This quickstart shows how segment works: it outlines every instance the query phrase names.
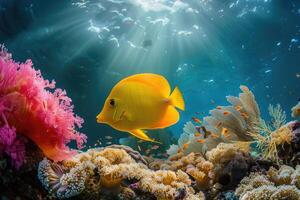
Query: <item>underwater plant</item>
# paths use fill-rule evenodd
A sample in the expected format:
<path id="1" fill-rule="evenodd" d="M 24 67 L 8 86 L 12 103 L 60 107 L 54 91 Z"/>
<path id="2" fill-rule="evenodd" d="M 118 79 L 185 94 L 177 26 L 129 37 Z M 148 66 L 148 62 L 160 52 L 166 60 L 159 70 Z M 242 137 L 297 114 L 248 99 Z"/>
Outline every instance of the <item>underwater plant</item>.
<path id="1" fill-rule="evenodd" d="M 81 126 L 84 120 L 79 117 L 74 115 L 71 100 L 66 94 L 66 91 L 55 87 L 55 82 L 46 80 L 42 76 L 40 71 L 34 69 L 32 62 L 28 60 L 24 63 L 18 63 L 13 60 L 11 54 L 1 45 L 0 58 L 0 126 L 0 155 L 5 154 L 10 157 L 13 163 L 16 167 L 20 167 L 24 161 L 24 154 L 25 150 L 23 137 L 30 139 L 40 148 L 47 157 L 56 161 L 60 161 L 74 155 L 76 152 L 65 145 L 74 139 L 77 143 L 77 147 L 81 148 L 87 137 L 74 129 Z"/>

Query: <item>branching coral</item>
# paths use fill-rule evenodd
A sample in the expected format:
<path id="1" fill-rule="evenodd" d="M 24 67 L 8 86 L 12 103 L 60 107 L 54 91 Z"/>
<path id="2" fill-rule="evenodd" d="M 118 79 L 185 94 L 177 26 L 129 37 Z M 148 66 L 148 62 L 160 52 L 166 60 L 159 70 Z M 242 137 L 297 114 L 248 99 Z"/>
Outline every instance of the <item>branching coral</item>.
<path id="1" fill-rule="evenodd" d="M 81 126 L 83 120 L 73 114 L 73 107 L 71 103 L 71 99 L 66 96 L 66 92 L 60 89 L 55 89 L 55 81 L 50 82 L 42 77 L 41 72 L 33 68 L 31 60 L 28 60 L 24 63 L 18 63 L 12 60 L 11 54 L 7 53 L 8 52 L 1 46 L 0 57 L 0 122 L 1 130 L 0 153 L 6 152 L 15 162 L 17 166 L 21 165 L 24 150 L 18 136 L 23 135 L 35 142 L 47 157 L 57 161 L 63 160 L 76 152 L 69 149 L 66 144 L 73 140 L 77 141 L 78 148 L 82 146 L 86 139 L 86 136 L 75 131 L 75 128 Z M 16 137 L 15 142 L 11 143 L 6 140 L 10 136 Z"/>
<path id="2" fill-rule="evenodd" d="M 266 176 L 258 173 L 250 173 L 249 177 L 245 177 L 241 182 L 239 186 L 236 190 L 236 195 L 240 197 L 240 199 L 245 200 L 255 200 L 253 199 L 261 200 L 270 199 L 274 200 L 287 199 L 295 200 L 300 199 L 300 189 L 299 185 L 300 177 L 300 166 L 297 166 L 295 170 L 291 167 L 283 165 L 278 171 L 274 168 L 270 168 Z"/>
<path id="3" fill-rule="evenodd" d="M 290 144 L 292 140 L 293 136 L 290 126 L 284 125 L 286 122 L 286 117 L 285 112 L 281 109 L 280 105 L 275 106 L 269 105 L 269 113 L 271 117 L 271 123 L 268 124 L 265 120 L 261 119 L 259 122 L 254 125 L 254 129 L 251 131 L 249 133 L 257 143 L 258 148 L 259 148 L 263 158 L 266 159 L 270 159 L 279 162 L 278 151 L 278 147 L 286 144 Z"/>
<path id="4" fill-rule="evenodd" d="M 158 199 L 162 200 L 175 199 L 203 199 L 203 193 L 196 194 L 191 186 L 191 181 L 186 173 L 179 171 L 175 172 L 168 170 L 153 171 L 149 169 L 141 162 L 136 162 L 123 148 L 97 148 L 79 154 L 70 159 L 64 161 L 60 164 L 54 163 L 46 159 L 41 162 L 39 166 L 38 175 L 39 179 L 47 190 L 58 198 L 67 198 L 81 194 L 88 194 L 99 195 L 106 190 L 121 191 L 129 191 L 121 187 L 122 183 L 125 181 L 135 180 L 136 189 L 145 193 L 149 193 L 153 195 Z M 134 191 L 130 190 L 130 195 L 132 196 Z"/>
<path id="5" fill-rule="evenodd" d="M 288 165 L 295 166 L 300 164 L 300 153 L 299 155 L 300 149 L 300 122 L 296 121 L 291 121 L 293 122 L 289 122 L 286 126 L 289 127 L 292 133 L 292 139 L 290 143 L 285 143 L 277 148 L 278 152 L 278 156 L 283 163 Z"/>

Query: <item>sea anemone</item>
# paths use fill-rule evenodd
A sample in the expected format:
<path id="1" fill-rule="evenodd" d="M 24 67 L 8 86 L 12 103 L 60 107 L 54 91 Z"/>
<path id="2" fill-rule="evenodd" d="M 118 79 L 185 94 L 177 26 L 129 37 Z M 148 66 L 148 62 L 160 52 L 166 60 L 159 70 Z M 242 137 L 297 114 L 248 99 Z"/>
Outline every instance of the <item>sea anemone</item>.
<path id="1" fill-rule="evenodd" d="M 40 71 L 34 69 L 31 60 L 28 60 L 24 63 L 18 63 L 13 60 L 12 57 L 3 46 L 1 46 L 0 55 L 0 127 L 0 155 L 4 153 L 11 157 L 17 167 L 22 164 L 24 156 L 24 144 L 20 141 L 19 136 L 22 135 L 31 140 L 40 148 L 47 157 L 56 161 L 60 161 L 76 153 L 76 152 L 65 145 L 74 139 L 77 143 L 77 145 L 80 149 L 86 140 L 86 135 L 80 133 L 75 130 L 76 127 L 81 127 L 83 120 L 79 117 L 74 115 L 71 100 L 63 89 L 55 89 L 55 82 L 43 79 Z"/>

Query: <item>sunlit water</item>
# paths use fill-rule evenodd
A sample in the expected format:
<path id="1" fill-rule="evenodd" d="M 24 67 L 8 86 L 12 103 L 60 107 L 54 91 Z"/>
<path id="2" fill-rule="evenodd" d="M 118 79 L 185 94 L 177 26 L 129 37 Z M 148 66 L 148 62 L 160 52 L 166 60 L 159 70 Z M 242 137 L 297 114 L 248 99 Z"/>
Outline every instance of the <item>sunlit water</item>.
<path id="1" fill-rule="evenodd" d="M 44 76 L 49 79 L 55 79 L 59 87 L 66 89 L 74 104 L 76 113 L 86 119 L 82 131 L 88 135 L 90 144 L 94 144 L 97 139 L 112 135 L 115 139 L 127 137 L 127 133 L 120 133 L 105 125 L 97 124 L 95 118 L 111 88 L 122 78 L 135 73 L 150 72 L 163 74 L 170 82 L 173 89 L 177 84 L 183 93 L 186 103 L 186 111 L 181 113 L 181 121 L 170 129 L 176 137 L 181 134 L 183 124 L 195 116 L 201 118 L 207 115 L 209 110 L 218 105 L 226 105 L 226 95 L 238 95 L 240 84 L 247 85 L 255 94 L 263 115 L 266 116 L 268 104 L 281 104 L 289 116 L 291 107 L 296 104 L 300 96 L 300 0 L 188 0 L 184 1 L 166 0 L 96 0 L 76 1 L 64 0 L 48 1 L 34 0 L 30 1 L 10 0 L 2 0 L 0 7 L 1 16 L 0 23 L 0 42 L 5 44 L 16 60 L 23 61 L 31 57 L 36 68 L 41 69 Z"/>

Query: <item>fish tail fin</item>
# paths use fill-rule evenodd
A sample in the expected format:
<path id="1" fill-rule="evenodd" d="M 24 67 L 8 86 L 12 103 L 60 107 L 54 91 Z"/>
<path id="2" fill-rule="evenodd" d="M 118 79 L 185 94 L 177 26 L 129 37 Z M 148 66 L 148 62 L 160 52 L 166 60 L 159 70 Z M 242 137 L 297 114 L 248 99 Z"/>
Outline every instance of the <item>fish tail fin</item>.
<path id="1" fill-rule="evenodd" d="M 161 144 L 161 142 L 156 141 L 153 139 L 152 139 L 147 135 L 146 134 L 143 130 L 139 129 L 137 129 L 129 131 L 129 133 L 138 138 L 142 140 L 152 142 Z"/>
<path id="2" fill-rule="evenodd" d="M 172 93 L 171 94 L 169 98 L 171 100 L 171 104 L 183 111 L 185 110 L 185 104 L 182 93 L 181 92 L 177 86 L 176 86 Z"/>

